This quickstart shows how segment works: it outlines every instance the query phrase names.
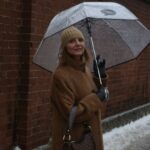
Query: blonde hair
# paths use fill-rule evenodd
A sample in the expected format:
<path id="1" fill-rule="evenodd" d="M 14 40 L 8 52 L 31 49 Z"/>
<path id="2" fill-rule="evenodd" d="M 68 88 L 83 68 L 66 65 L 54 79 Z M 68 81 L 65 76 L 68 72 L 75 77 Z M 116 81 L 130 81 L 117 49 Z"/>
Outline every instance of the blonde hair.
<path id="1" fill-rule="evenodd" d="M 68 42 L 72 39 L 77 38 L 82 38 L 85 42 L 85 39 L 83 33 L 77 28 L 73 26 L 70 27 L 64 30 L 61 34 L 61 45 L 60 49 L 61 53 L 59 59 L 59 64 L 61 65 L 73 63 L 73 61 L 74 61 L 72 57 L 68 52 L 66 46 Z M 90 64 L 91 57 L 87 49 L 85 47 L 83 54 L 81 56 L 82 63 L 88 64 L 89 62 Z"/>

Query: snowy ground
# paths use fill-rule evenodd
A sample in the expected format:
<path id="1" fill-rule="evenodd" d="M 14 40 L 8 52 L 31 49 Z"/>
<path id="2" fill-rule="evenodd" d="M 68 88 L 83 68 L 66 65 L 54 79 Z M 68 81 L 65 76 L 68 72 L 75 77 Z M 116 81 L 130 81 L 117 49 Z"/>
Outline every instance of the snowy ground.
<path id="1" fill-rule="evenodd" d="M 110 131 L 103 134 L 104 140 L 104 144 L 105 150 L 150 150 L 150 114 L 149 114 L 135 121 L 125 125 L 118 128 L 115 128 Z M 51 139 L 48 145 L 41 146 L 37 148 L 33 149 L 34 150 L 51 150 Z M 20 149 L 14 149 L 17 150 L 22 150 Z"/>
<path id="2" fill-rule="evenodd" d="M 150 115 L 148 115 L 136 121 L 130 123 L 124 126 L 118 128 L 114 128 L 114 129 L 108 132 L 107 132 L 103 135 L 104 137 L 104 142 L 105 150 L 150 150 Z"/>

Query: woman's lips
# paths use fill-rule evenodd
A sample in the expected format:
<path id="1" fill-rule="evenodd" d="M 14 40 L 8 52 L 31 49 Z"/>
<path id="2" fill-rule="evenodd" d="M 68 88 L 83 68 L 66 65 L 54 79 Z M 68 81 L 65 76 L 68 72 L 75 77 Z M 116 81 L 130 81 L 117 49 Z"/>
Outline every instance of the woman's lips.
<path id="1" fill-rule="evenodd" d="M 83 49 L 84 48 L 74 48 L 75 51 L 79 51 Z"/>

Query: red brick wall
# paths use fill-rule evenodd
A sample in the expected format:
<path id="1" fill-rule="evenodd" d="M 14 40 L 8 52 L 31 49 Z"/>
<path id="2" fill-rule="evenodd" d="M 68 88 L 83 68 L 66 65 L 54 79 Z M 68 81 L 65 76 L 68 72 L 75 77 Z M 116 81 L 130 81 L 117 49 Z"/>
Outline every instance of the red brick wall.
<path id="1" fill-rule="evenodd" d="M 47 27 L 49 22 L 54 15 L 60 11 L 81 2 L 81 0 L 69 0 L 71 1 L 64 0 L 63 3 L 57 0 L 53 1 L 47 0 L 34 0 L 22 1 L 16 0 L 12 1 L 8 0 L 0 0 L 0 74 L 0 139 L 0 150 L 8 150 L 12 149 L 12 145 L 18 144 L 25 150 L 29 150 L 40 145 L 47 143 L 50 135 L 51 129 L 50 101 L 49 97 L 50 93 L 51 77 L 50 79 L 51 74 L 47 71 L 33 64 L 32 63 L 32 58 L 41 39 Z M 110 100 L 103 112 L 103 117 L 105 117 L 131 108 L 149 102 L 150 92 L 150 71 L 149 67 L 150 59 L 150 47 L 147 47 L 139 57 L 135 60 L 109 70 L 108 69 L 109 77 Z M 126 6 L 137 15 L 144 25 L 150 29 L 150 23 L 149 19 L 150 9 L 150 4 L 145 3 L 141 0 L 134 0 L 130 1 L 126 0 L 117 0 Z"/>
<path id="2" fill-rule="evenodd" d="M 20 74 L 19 76 L 19 66 L 20 68 L 19 62 L 18 64 L 21 55 L 19 53 L 21 52 L 20 45 L 18 42 L 20 38 L 21 34 L 20 32 L 20 28 L 22 24 L 21 17 L 22 10 L 18 7 L 20 7 L 20 3 L 15 1 L 15 2 L 11 1 L 1 0 L 0 3 L 0 149 L 3 150 L 7 150 L 11 148 L 12 144 L 14 120 L 15 101 L 18 99 L 18 92 L 17 92 Z"/>

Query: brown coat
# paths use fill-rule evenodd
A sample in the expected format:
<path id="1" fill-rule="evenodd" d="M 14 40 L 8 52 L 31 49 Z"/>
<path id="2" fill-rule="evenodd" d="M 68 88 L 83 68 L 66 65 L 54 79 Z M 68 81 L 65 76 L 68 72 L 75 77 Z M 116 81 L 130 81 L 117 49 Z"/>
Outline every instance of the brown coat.
<path id="1" fill-rule="evenodd" d="M 83 130 L 82 126 L 82 122 L 87 121 L 89 121 L 90 125 L 91 125 L 94 136 L 96 143 L 96 150 L 103 150 L 103 143 L 101 126 L 100 111 L 102 107 L 102 103 L 94 92 L 94 91 L 98 90 L 97 89 L 94 82 L 93 81 L 91 74 L 87 68 L 83 65 L 82 66 L 76 65 L 64 65 L 66 66 L 61 66 L 57 68 L 57 69 L 53 75 L 52 93 L 51 96 L 53 109 L 52 114 L 52 132 L 53 150 L 62 150 L 62 146 L 63 142 L 62 138 L 66 127 L 68 116 L 74 102 L 78 103 L 78 107 L 77 114 L 75 121 L 75 124 L 72 131 L 72 139 L 76 140 L 80 138 Z"/>

